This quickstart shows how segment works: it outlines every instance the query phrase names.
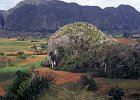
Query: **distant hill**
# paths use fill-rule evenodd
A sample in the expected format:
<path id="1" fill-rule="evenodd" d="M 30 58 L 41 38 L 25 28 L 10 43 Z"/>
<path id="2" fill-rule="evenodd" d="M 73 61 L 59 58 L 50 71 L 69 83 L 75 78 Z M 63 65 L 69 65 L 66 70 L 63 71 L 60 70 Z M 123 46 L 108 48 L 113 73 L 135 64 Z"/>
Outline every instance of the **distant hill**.
<path id="1" fill-rule="evenodd" d="M 0 11 L 0 29 L 3 29 L 4 25 L 4 15 L 5 11 L 1 10 Z"/>
<path id="2" fill-rule="evenodd" d="M 7 11 L 7 16 L 5 17 L 4 28 L 5 30 L 14 31 L 25 31 L 38 32 L 36 31 L 45 32 L 54 32 L 64 25 L 69 24 L 75 22 L 87 22 L 98 27 L 100 29 L 104 31 L 113 30 L 139 30 L 140 28 L 140 12 L 139 12 L 134 8 L 128 5 L 121 5 L 116 8 L 110 7 L 104 8 L 106 9 L 101 9 L 100 7 L 94 6 L 82 6 L 75 3 L 67 3 L 62 1 L 54 0 L 24 0 L 19 3 L 13 8 Z"/>

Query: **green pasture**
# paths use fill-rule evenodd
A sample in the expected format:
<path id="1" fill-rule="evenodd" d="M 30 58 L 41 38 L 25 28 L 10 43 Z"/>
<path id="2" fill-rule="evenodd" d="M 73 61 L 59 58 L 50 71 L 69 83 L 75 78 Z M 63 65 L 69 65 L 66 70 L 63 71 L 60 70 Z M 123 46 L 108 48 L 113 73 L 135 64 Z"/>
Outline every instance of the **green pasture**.
<path id="1" fill-rule="evenodd" d="M 30 47 L 34 44 L 38 44 L 43 42 L 44 41 L 40 41 L 36 43 L 32 42 L 30 41 L 32 40 L 19 41 L 15 39 L 16 40 L 4 39 L 0 38 L 0 52 L 14 52 L 24 50 L 30 50 Z"/>

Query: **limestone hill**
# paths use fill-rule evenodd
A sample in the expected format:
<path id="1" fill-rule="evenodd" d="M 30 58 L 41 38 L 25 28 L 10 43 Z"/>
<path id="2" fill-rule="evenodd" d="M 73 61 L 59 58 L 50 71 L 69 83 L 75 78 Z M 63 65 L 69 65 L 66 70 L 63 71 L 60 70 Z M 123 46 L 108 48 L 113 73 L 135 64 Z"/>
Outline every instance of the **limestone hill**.
<path id="1" fill-rule="evenodd" d="M 49 49 L 53 50 L 57 48 L 57 47 L 64 46 L 76 45 L 74 46 L 82 45 L 80 46 L 88 45 L 89 47 L 93 47 L 93 46 L 105 43 L 106 44 L 110 44 L 114 43 L 115 39 L 110 36 L 109 36 L 105 34 L 99 30 L 98 29 L 98 28 L 90 24 L 83 22 L 77 22 L 79 23 L 75 23 L 67 25 L 59 29 L 55 34 L 51 36 L 48 42 L 49 48 Z"/>
<path id="2" fill-rule="evenodd" d="M 89 63 L 94 57 L 96 53 L 96 51 L 102 50 L 106 45 L 110 45 L 115 43 L 115 39 L 105 34 L 92 25 L 84 22 L 77 22 L 79 23 L 75 23 L 67 25 L 59 29 L 56 33 L 52 35 L 48 41 L 48 51 L 51 52 L 57 51 L 58 55 L 57 56 L 58 65 L 57 68 L 59 68 L 61 70 L 73 71 L 82 72 L 87 70 L 87 67 Z"/>

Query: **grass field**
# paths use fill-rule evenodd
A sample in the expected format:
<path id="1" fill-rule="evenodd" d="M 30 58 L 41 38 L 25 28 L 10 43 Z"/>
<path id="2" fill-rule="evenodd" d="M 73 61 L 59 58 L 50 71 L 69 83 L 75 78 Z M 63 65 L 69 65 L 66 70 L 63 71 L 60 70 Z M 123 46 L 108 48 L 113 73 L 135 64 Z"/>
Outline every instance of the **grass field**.
<path id="1" fill-rule="evenodd" d="M 14 52 L 24 50 L 31 50 L 30 47 L 34 44 L 36 43 L 32 42 L 30 41 L 32 40 L 21 41 L 17 41 L 16 38 L 12 39 L 0 38 L 0 49 L 1 47 L 0 52 Z M 39 42 L 35 44 L 38 44 L 42 42 L 42 41 Z"/>
<path id="2" fill-rule="evenodd" d="M 30 56 L 26 56 L 28 57 L 25 59 L 20 59 L 16 56 L 12 56 L 0 55 L 0 59 L 5 60 L 10 60 L 12 64 L 12 66 L 0 67 L 0 74 L 3 73 L 13 73 L 18 70 L 27 70 L 34 66 L 35 67 L 40 67 L 40 62 L 44 60 L 46 56 L 47 55 L 33 55 L 32 51 L 27 52 L 33 44 L 39 44 L 45 41 L 41 40 L 39 40 L 41 41 L 36 43 L 32 42 L 30 41 L 32 40 L 19 41 L 15 39 L 17 38 L 8 39 L 4 38 L 0 38 L 0 52 L 4 53 L 5 54 L 10 54 L 8 53 L 16 54 L 17 51 L 27 51 L 24 53 L 28 53 L 26 54 L 30 53 Z"/>
<path id="3" fill-rule="evenodd" d="M 21 50 L 30 50 L 30 46 L 34 44 L 28 41 L 16 41 L 16 38 L 15 40 L 13 39 L 9 40 L 11 39 L 0 39 L 0 49 L 1 47 L 0 52 L 13 52 Z"/>

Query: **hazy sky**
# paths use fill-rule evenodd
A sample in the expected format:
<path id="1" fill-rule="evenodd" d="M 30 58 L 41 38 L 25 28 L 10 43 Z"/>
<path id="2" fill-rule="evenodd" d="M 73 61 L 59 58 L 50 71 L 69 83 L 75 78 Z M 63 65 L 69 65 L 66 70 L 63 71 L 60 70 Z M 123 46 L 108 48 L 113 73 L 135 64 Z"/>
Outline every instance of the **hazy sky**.
<path id="1" fill-rule="evenodd" d="M 125 4 L 130 5 L 134 7 L 138 10 L 140 11 L 140 0 L 62 0 L 60 1 L 72 2 L 76 2 L 82 5 L 86 5 L 99 6 L 102 8 L 106 7 L 115 6 L 116 7 L 121 4 Z M 18 2 L 23 1 L 21 0 L 0 0 L 0 10 L 6 10 L 15 6 Z"/>

